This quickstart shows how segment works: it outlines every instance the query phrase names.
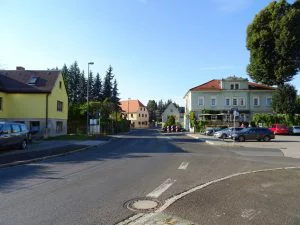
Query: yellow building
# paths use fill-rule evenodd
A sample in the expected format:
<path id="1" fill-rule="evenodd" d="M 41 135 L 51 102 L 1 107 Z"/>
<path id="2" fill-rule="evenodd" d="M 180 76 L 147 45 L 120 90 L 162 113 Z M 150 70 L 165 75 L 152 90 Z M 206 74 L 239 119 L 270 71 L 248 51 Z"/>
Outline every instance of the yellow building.
<path id="1" fill-rule="evenodd" d="M 149 114 L 147 108 L 138 100 L 126 100 L 124 101 L 120 101 L 121 105 L 121 110 L 122 108 L 123 113 L 128 120 L 130 120 L 131 126 L 133 128 L 148 128 L 149 126 Z"/>
<path id="2" fill-rule="evenodd" d="M 28 128 L 39 136 L 53 136 L 62 135 L 67 133 L 68 105 L 68 98 L 62 75 L 60 71 L 54 71 L 26 70 L 22 67 L 17 67 L 17 70 L 0 70 L 0 121 L 11 121 L 25 123 Z"/>

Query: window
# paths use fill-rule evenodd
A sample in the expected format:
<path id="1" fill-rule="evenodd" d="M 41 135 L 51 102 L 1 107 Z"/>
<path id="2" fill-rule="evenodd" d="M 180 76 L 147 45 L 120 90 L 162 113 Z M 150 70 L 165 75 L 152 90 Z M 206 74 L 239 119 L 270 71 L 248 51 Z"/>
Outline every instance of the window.
<path id="1" fill-rule="evenodd" d="M 30 85 L 36 85 L 39 78 L 40 77 L 32 76 L 29 80 L 27 84 Z"/>
<path id="2" fill-rule="evenodd" d="M 63 82 L 59 81 L 59 86 L 60 90 L 62 87 L 62 83 Z"/>
<path id="3" fill-rule="evenodd" d="M 216 98 L 212 98 L 211 101 L 211 106 L 216 106 Z"/>
<path id="4" fill-rule="evenodd" d="M 63 110 L 63 102 L 59 101 L 57 101 L 57 111 L 62 112 Z"/>
<path id="5" fill-rule="evenodd" d="M 170 112 L 173 113 L 173 109 L 170 109 Z"/>
<path id="6" fill-rule="evenodd" d="M 20 126 L 17 124 L 12 124 L 12 133 L 20 133 L 21 131 Z"/>
<path id="7" fill-rule="evenodd" d="M 226 106 L 230 106 L 230 98 L 226 98 L 225 100 L 225 104 Z"/>
<path id="8" fill-rule="evenodd" d="M 25 124 L 21 124 L 20 127 L 21 131 L 23 132 L 27 132 L 28 130 Z"/>
<path id="9" fill-rule="evenodd" d="M 147 125 L 147 121 L 146 120 L 145 125 Z"/>
<path id="10" fill-rule="evenodd" d="M 245 99 L 244 98 L 240 98 L 240 103 L 239 101 L 240 106 L 245 106 Z"/>
<path id="11" fill-rule="evenodd" d="M 147 114 L 145 114 L 145 117 L 147 117 Z"/>
<path id="12" fill-rule="evenodd" d="M 142 109 L 144 108 L 140 108 L 140 111 L 144 110 Z"/>
<path id="13" fill-rule="evenodd" d="M 235 85 L 235 89 L 239 89 L 239 84 L 237 82 Z"/>
<path id="14" fill-rule="evenodd" d="M 234 88 L 234 84 L 231 84 L 230 87 L 231 90 L 235 89 Z"/>
<path id="15" fill-rule="evenodd" d="M 237 101 L 238 103 L 237 98 L 233 98 L 232 103 L 233 106 L 237 106 Z"/>
<path id="16" fill-rule="evenodd" d="M 256 96 L 253 100 L 254 107 L 255 106 L 259 106 L 259 98 L 257 97 Z"/>
<path id="17" fill-rule="evenodd" d="M 133 118 L 133 114 L 131 114 L 131 118 Z"/>
<path id="18" fill-rule="evenodd" d="M 211 120 L 217 120 L 217 115 L 212 115 L 211 118 Z"/>
<path id="19" fill-rule="evenodd" d="M 140 118 L 140 113 L 139 116 Z"/>
<path id="20" fill-rule="evenodd" d="M 199 107 L 200 106 L 204 106 L 204 97 L 199 97 L 198 102 Z"/>
<path id="21" fill-rule="evenodd" d="M 40 121 L 30 121 L 30 131 L 33 132 L 39 132 L 40 130 Z"/>
<path id="22" fill-rule="evenodd" d="M 61 133 L 63 130 L 63 122 L 61 121 L 57 121 L 56 124 L 56 133 Z"/>
<path id="23" fill-rule="evenodd" d="M 2 131 L 3 134 L 10 134 L 11 132 L 11 125 L 9 124 L 4 124 Z"/>
<path id="24" fill-rule="evenodd" d="M 267 97 L 266 100 L 266 105 L 268 106 L 272 106 L 272 97 Z"/>
<path id="25" fill-rule="evenodd" d="M 3 100 L 1 96 L 0 98 L 0 111 L 4 110 L 3 109 Z"/>
<path id="26" fill-rule="evenodd" d="M 144 114 L 142 114 L 142 117 L 144 117 Z"/>

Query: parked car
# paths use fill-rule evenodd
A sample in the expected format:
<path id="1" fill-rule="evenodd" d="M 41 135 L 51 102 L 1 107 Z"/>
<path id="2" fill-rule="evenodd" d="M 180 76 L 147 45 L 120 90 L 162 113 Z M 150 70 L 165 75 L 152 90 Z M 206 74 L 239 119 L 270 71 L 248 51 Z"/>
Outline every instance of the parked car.
<path id="1" fill-rule="evenodd" d="M 204 133 L 206 135 L 210 136 L 214 135 L 214 133 L 219 131 L 223 129 L 224 128 L 217 128 L 219 127 L 212 128 L 214 127 L 209 127 L 208 129 L 207 127 Z"/>
<path id="2" fill-rule="evenodd" d="M 300 126 L 292 126 L 290 130 L 290 133 L 296 135 L 300 134 Z"/>
<path id="3" fill-rule="evenodd" d="M 275 136 L 273 132 L 267 128 L 254 127 L 252 128 L 245 128 L 242 130 L 233 134 L 232 135 L 232 139 L 243 142 L 244 141 L 249 140 L 253 140 L 262 141 L 260 140 L 266 141 L 270 141 L 270 140 L 275 138 Z"/>
<path id="4" fill-rule="evenodd" d="M 27 147 L 29 132 L 25 124 L 20 123 L 2 122 L 0 124 L 0 148 L 4 148 L 13 146 L 17 146 L 22 149 L 26 149 Z"/>
<path id="5" fill-rule="evenodd" d="M 289 134 L 289 129 L 287 125 L 283 124 L 273 124 L 269 129 L 275 134 Z"/>
<path id="6" fill-rule="evenodd" d="M 232 127 L 230 128 L 227 128 L 216 132 L 214 133 L 214 137 L 223 139 L 230 138 L 231 138 L 232 134 L 245 128 L 237 127 L 236 128 Z"/>

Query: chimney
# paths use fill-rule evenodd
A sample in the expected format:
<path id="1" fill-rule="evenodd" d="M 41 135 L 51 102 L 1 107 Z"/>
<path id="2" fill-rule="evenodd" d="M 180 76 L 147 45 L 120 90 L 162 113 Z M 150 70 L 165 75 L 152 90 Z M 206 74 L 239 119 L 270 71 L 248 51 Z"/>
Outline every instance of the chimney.
<path id="1" fill-rule="evenodd" d="M 25 68 L 21 66 L 16 66 L 16 70 L 23 71 L 25 71 Z"/>

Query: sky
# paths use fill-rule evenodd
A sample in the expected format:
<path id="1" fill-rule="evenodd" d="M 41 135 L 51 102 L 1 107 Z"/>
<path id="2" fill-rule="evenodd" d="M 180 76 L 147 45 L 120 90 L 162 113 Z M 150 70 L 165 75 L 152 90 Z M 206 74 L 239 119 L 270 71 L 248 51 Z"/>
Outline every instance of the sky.
<path id="1" fill-rule="evenodd" d="M 160 100 L 170 99 L 183 106 L 183 97 L 189 89 L 213 79 L 221 79 L 232 75 L 248 78 L 246 67 L 249 62 L 249 53 L 246 47 L 246 30 L 256 14 L 270 2 L 269 0 L 144 0 L 13 0 L 0 0 L 0 19 L 1 23 L 0 48 L 0 69 L 14 69 L 18 65 L 33 70 L 45 69 L 57 67 L 61 68 L 64 64 L 71 65 L 76 59 L 81 69 L 87 71 L 88 62 L 95 62 L 90 68 L 94 72 L 99 72 L 102 78 L 110 64 L 113 68 L 117 80 L 121 99 L 138 99 L 146 105 L 149 99 Z M 300 78 L 298 74 L 291 83 L 300 91 Z"/>

